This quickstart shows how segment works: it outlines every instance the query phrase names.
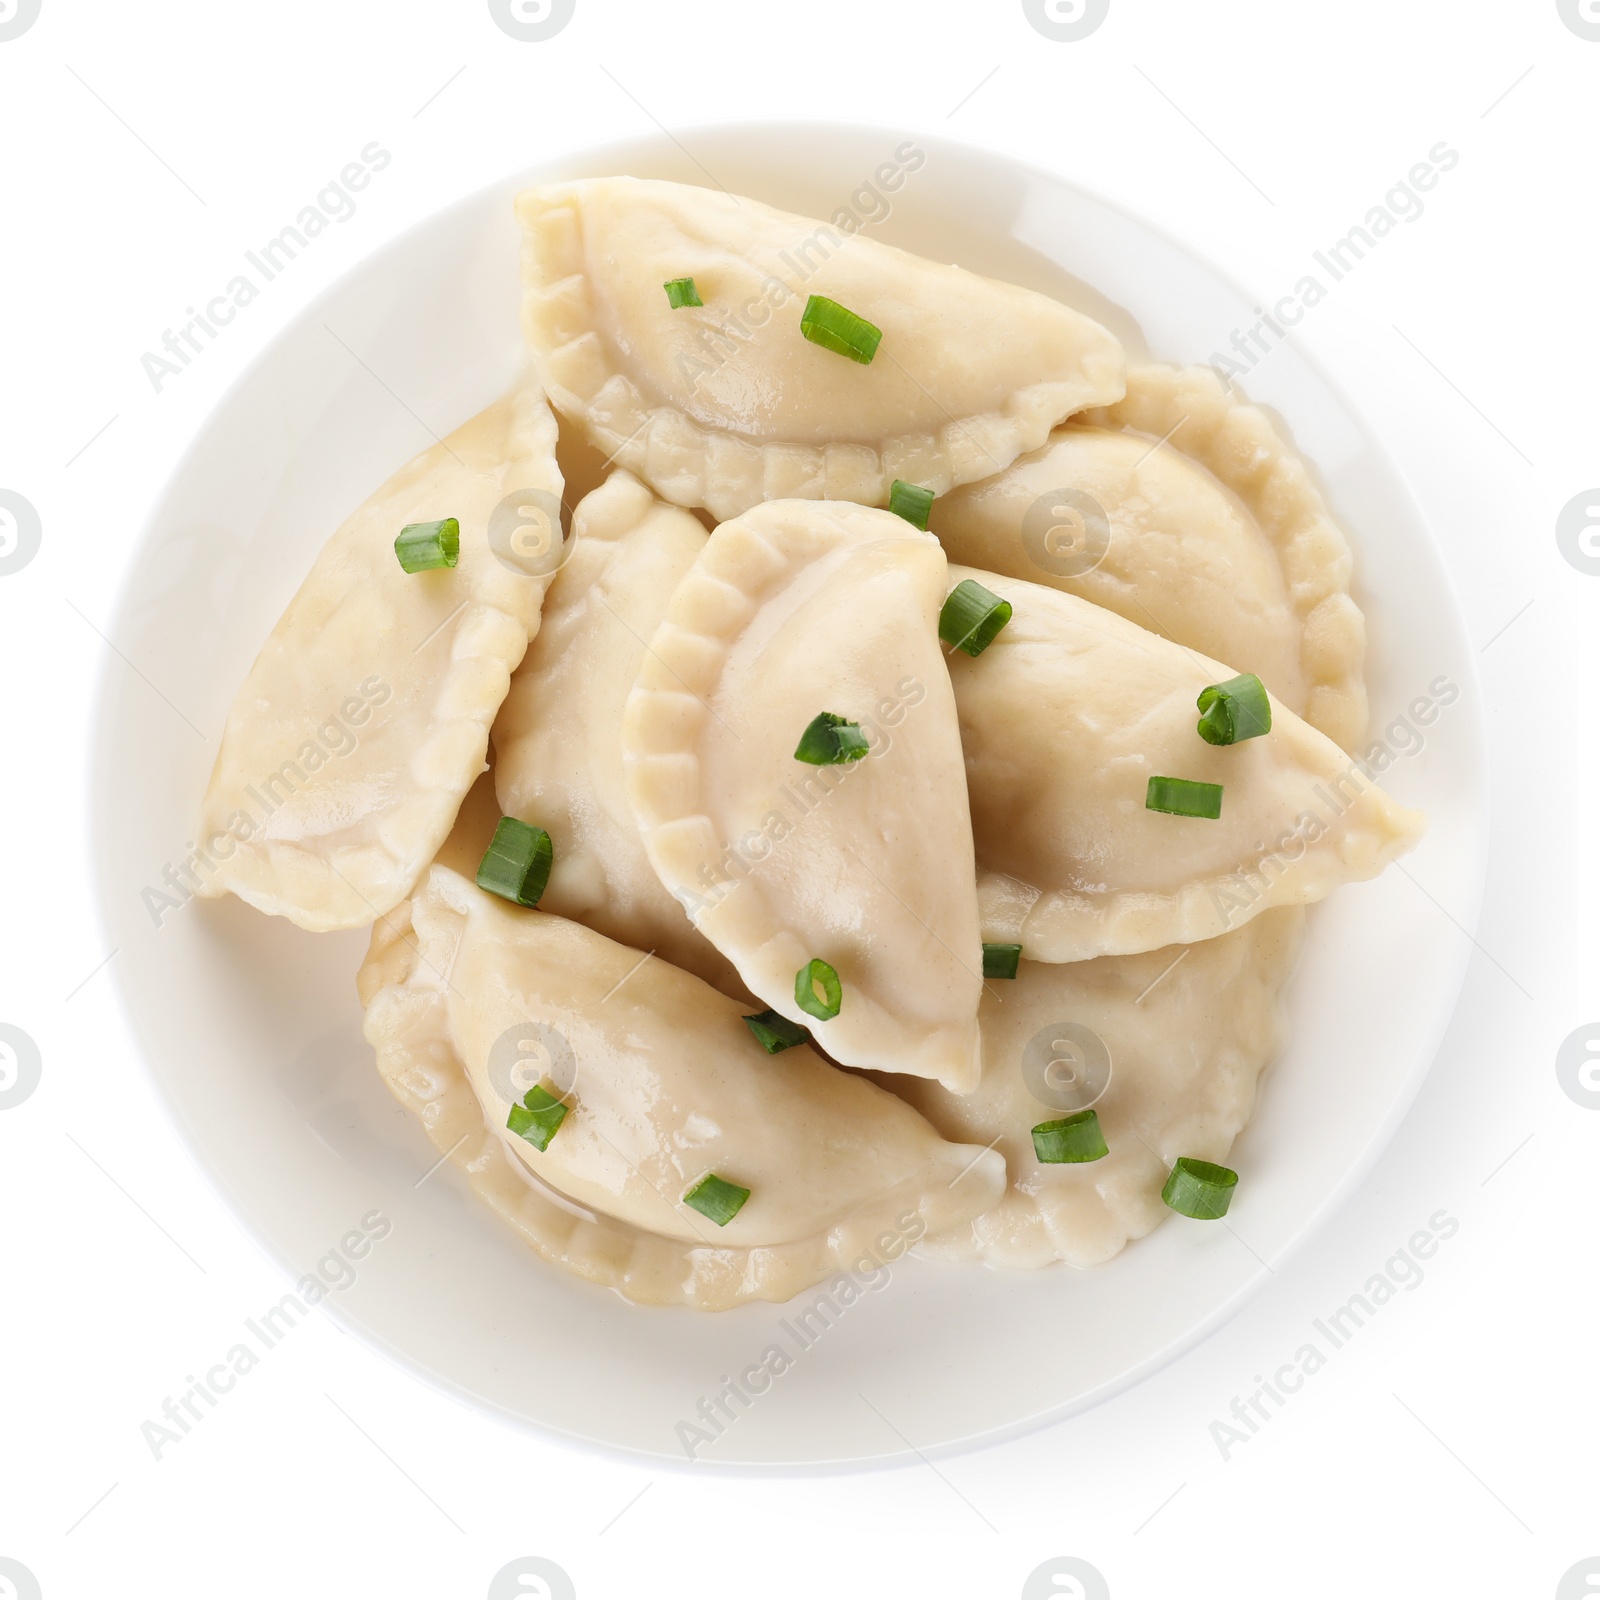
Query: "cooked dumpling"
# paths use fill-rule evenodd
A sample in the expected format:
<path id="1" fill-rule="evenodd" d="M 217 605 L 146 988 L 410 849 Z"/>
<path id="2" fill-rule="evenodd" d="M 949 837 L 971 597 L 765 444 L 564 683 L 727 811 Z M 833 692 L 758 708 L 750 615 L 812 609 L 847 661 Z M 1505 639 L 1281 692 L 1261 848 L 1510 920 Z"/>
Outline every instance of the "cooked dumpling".
<path id="1" fill-rule="evenodd" d="M 780 500 L 720 526 L 674 595 L 626 709 L 622 741 L 631 798 L 650 859 L 662 881 L 766 1005 L 812 1030 L 823 1048 L 845 1064 L 934 1077 L 959 1092 L 975 1084 L 979 1067 L 976 1014 L 982 981 L 970 821 L 955 708 L 937 637 L 937 617 L 950 581 L 938 542 L 887 512 L 840 503 Z M 802 735 L 821 713 L 858 723 L 871 753 L 845 765 L 808 765 L 795 758 Z M 837 1016 L 824 1020 L 796 1003 L 797 973 L 815 959 L 835 969 L 843 993 Z"/>
<path id="2" fill-rule="evenodd" d="M 1060 1260 L 1082 1268 L 1103 1262 L 1156 1226 L 1168 1212 L 1160 1193 L 1173 1163 L 1183 1155 L 1222 1164 L 1253 1111 L 1259 1074 L 1277 1052 L 1283 1035 L 1278 1000 L 1294 964 L 1305 912 L 1283 907 L 1213 941 L 1067 965 L 1021 962 L 1016 981 L 996 986 L 981 1008 L 985 1058 L 982 1084 L 971 1096 L 955 1097 L 932 1085 L 896 1079 L 893 1089 L 920 1109 L 947 1138 L 994 1146 L 1006 1157 L 1010 1184 L 1002 1203 L 972 1222 L 922 1244 L 927 1255 L 1013 1268 L 1034 1268 Z M 1109 1154 L 1096 1161 L 1070 1165 L 1038 1161 L 1031 1128 L 1093 1105 Z"/>
<path id="3" fill-rule="evenodd" d="M 924 259 L 746 199 L 692 186 L 620 177 L 560 184 L 522 193 L 524 328 L 555 406 L 665 498 L 728 519 L 765 500 L 802 496 L 883 504 L 896 477 L 942 491 L 1002 471 L 1074 411 L 1116 400 L 1123 392 L 1124 354 L 1105 328 L 1045 296 Z M 800 317 L 811 295 L 829 298 L 882 331 L 882 343 L 868 365 L 806 340 Z M 675 307 L 663 284 L 692 278 L 695 299 Z"/>
<path id="4" fill-rule="evenodd" d="M 1199 693 L 1236 675 L 1233 670 L 1072 595 L 998 575 L 951 566 L 950 583 L 971 577 L 1013 604 L 1014 614 L 993 643 L 975 659 L 957 651 L 950 659 L 964 749 L 977 853 L 984 940 L 1021 943 L 1028 958 L 1052 962 L 1078 961 L 1215 937 L 1271 906 L 1315 902 L 1343 884 L 1372 877 L 1419 839 L 1425 821 L 1389 798 L 1331 741 L 1274 701 L 1271 732 L 1233 745 L 1211 746 L 1197 732 Z M 1214 820 L 1146 809 L 1147 784 L 1155 776 L 1223 786 L 1220 817 Z"/>
<path id="5" fill-rule="evenodd" d="M 388 1084 L 489 1203 L 519 1229 L 542 1256 L 642 1302 L 721 1309 L 752 1299 L 783 1300 L 834 1272 L 871 1269 L 925 1234 L 958 1226 L 995 1204 L 1005 1186 L 1004 1162 L 991 1151 L 944 1143 L 918 1114 L 881 1088 L 829 1065 L 803 1044 L 768 1057 L 751 1037 L 739 1005 L 692 976 L 563 919 L 498 902 L 446 868 L 436 866 L 410 902 L 378 928 L 361 980 L 367 1031 Z M 513 1099 L 541 1082 L 561 1092 L 570 1109 L 542 1152 L 506 1128 Z M 750 1195 L 722 1226 L 681 1200 L 710 1173 Z"/>
<path id="6" fill-rule="evenodd" d="M 1304 689 L 1304 706 L 1284 701 L 1346 751 L 1354 751 L 1362 739 L 1369 713 L 1364 675 L 1365 619 L 1349 593 L 1353 565 L 1350 550 L 1309 470 L 1264 409 L 1238 400 L 1213 368 L 1148 365 L 1130 371 L 1125 398 L 1111 406 L 1087 412 L 1078 420 L 1093 427 L 1131 430 L 1168 444 L 1202 467 L 1235 496 L 1272 546 L 1300 632 L 1299 653 Z M 1220 660 L 1237 661 L 1239 652 L 1213 651 L 1202 641 L 1173 632 L 1172 637 Z M 1133 613 L 1131 619 L 1165 633 L 1147 618 Z M 1257 670 L 1241 662 L 1239 671 Z"/>
<path id="7" fill-rule="evenodd" d="M 487 409 L 395 474 L 335 532 L 267 641 L 234 700 L 202 810 L 201 845 L 219 860 L 201 893 L 231 893 L 315 932 L 371 923 L 401 900 L 442 844 L 465 794 L 484 768 L 489 728 L 538 622 L 548 575 L 533 540 L 537 534 L 559 559 L 561 478 L 555 462 L 555 421 L 538 387 L 529 384 Z M 453 569 L 405 572 L 393 547 L 404 525 L 450 518 L 459 522 L 459 564 Z M 518 489 L 529 506 L 499 555 L 489 542 L 490 513 Z"/>
<path id="8" fill-rule="evenodd" d="M 633 476 L 620 470 L 579 503 L 574 513 L 572 551 L 545 599 L 540 630 L 517 672 L 493 730 L 497 791 L 503 813 L 546 829 L 553 839 L 554 861 L 539 907 L 659 956 L 737 996 L 741 987 L 732 966 L 696 929 L 650 867 L 626 793 L 620 739 L 623 708 L 654 633 L 678 584 L 707 542 L 707 532 L 690 513 L 658 502 Z"/>
<path id="9" fill-rule="evenodd" d="M 952 559 L 1073 593 L 1202 653 L 1257 674 L 1276 697 L 1299 714 L 1305 708 L 1305 683 L 1300 654 L 1300 630 L 1274 550 L 1240 501 L 1204 469 L 1167 444 L 1137 434 L 1069 425 L 1002 474 L 936 501 L 929 523 Z"/>

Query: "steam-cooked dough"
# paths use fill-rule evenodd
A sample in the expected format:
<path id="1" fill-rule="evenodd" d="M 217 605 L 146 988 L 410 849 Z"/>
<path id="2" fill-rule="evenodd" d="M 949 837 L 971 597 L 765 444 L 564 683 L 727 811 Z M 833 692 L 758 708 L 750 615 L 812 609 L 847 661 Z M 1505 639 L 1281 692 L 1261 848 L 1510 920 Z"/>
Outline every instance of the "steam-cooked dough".
<path id="1" fill-rule="evenodd" d="M 699 933 L 650 867 L 626 793 L 620 737 L 623 707 L 673 592 L 707 542 L 707 532 L 693 515 L 658 501 L 631 474 L 619 470 L 577 505 L 571 552 L 545 599 L 540 630 L 517 672 L 493 730 L 497 791 L 503 812 L 549 831 L 555 857 L 539 909 L 578 920 L 623 943 L 651 951 L 740 998 L 743 991 L 732 965 Z"/>
<path id="2" fill-rule="evenodd" d="M 1029 1269 L 1060 1260 L 1082 1268 L 1105 1261 L 1168 1215 L 1160 1193 L 1173 1162 L 1183 1155 L 1223 1164 L 1255 1107 L 1257 1080 L 1284 1037 L 1278 1000 L 1295 962 L 1305 912 L 1281 907 L 1227 935 L 1197 944 L 1065 965 L 1021 962 L 1016 981 L 996 986 L 982 1006 L 985 1070 L 977 1092 L 958 1098 L 931 1084 L 896 1079 L 893 1087 L 949 1138 L 996 1147 L 1006 1158 L 1010 1185 L 1001 1203 L 975 1220 L 921 1245 L 932 1256 Z M 1092 1100 L 1109 1153 L 1094 1163 L 1049 1165 L 1036 1160 L 1031 1128 L 1086 1108 Z"/>
<path id="3" fill-rule="evenodd" d="M 396 473 L 335 532 L 267 641 L 234 701 L 202 809 L 200 841 L 219 861 L 200 893 L 229 892 L 315 932 L 369 924 L 399 903 L 443 843 L 465 793 L 484 769 L 489 727 L 538 621 L 547 578 L 498 560 L 486 537 L 490 513 L 513 489 L 535 490 L 557 510 L 563 484 L 554 458 L 555 422 L 540 390 L 531 384 L 502 399 Z M 393 542 L 405 524 L 452 518 L 461 524 L 458 567 L 409 574 L 399 565 Z"/>
<path id="4" fill-rule="evenodd" d="M 1236 672 L 1073 595 L 990 573 L 951 566 L 950 582 L 973 578 L 1014 604 L 1013 618 L 979 657 L 950 657 L 965 756 L 979 871 L 984 940 L 1019 943 L 1034 961 L 1077 961 L 1215 937 L 1271 906 L 1309 903 L 1347 883 L 1372 877 L 1420 838 L 1424 819 L 1392 801 L 1332 742 L 1274 700 L 1272 732 L 1231 746 L 1210 746 L 1197 733 L 1199 691 Z M 1146 810 L 1146 786 L 1151 775 L 1217 784 L 1224 787 L 1220 819 L 1196 819 Z"/>
<path id="5" fill-rule="evenodd" d="M 937 616 L 951 580 L 938 542 L 887 512 L 839 503 L 779 500 L 720 526 L 674 595 L 626 708 L 622 739 L 632 804 L 657 875 L 766 1005 L 812 1029 L 822 1047 L 845 1064 L 936 1077 L 960 1093 L 978 1079 L 977 1006 L 982 980 L 969 811 L 953 699 L 937 636 Z M 861 723 L 872 753 L 850 765 L 811 767 L 793 757 L 801 733 L 823 711 Z M 795 1003 L 795 974 L 815 957 L 835 967 L 843 987 L 842 1009 L 834 1020 L 816 1021 Z"/>
<path id="6" fill-rule="evenodd" d="M 1294 615 L 1275 551 L 1240 501 L 1200 466 L 1168 445 L 1139 434 L 1069 425 L 998 477 L 961 489 L 934 503 L 930 524 L 952 559 L 1078 595 L 1214 659 L 1227 659 L 1260 676 L 1273 694 L 1297 713 L 1306 706 L 1299 619 Z"/>
<path id="7" fill-rule="evenodd" d="M 1306 697 L 1301 715 L 1342 749 L 1353 752 L 1361 742 L 1369 715 L 1364 673 L 1366 621 L 1350 593 L 1353 566 L 1350 549 L 1308 467 L 1263 408 L 1239 400 L 1212 368 L 1144 365 L 1130 372 L 1123 400 L 1085 413 L 1079 420 L 1095 427 L 1127 429 L 1167 443 L 1204 468 L 1238 498 L 1274 549 L 1300 630 L 1300 659 Z M 1224 661 L 1236 656 L 1198 647 Z"/>
<path id="8" fill-rule="evenodd" d="M 829 1065 L 803 1044 L 770 1058 L 754 1042 L 735 1003 L 692 976 L 563 919 L 496 901 L 447 868 L 435 867 L 415 897 L 378 928 L 360 979 L 368 1033 L 386 1081 L 489 1204 L 514 1224 L 542 1256 L 642 1302 L 721 1309 L 752 1299 L 784 1300 L 834 1272 L 872 1268 L 923 1234 L 953 1228 L 996 1203 L 1005 1185 L 1004 1162 L 991 1151 L 944 1143 L 921 1117 L 883 1089 Z M 542 1078 L 569 1092 L 570 1112 L 544 1153 L 504 1129 L 511 1095 Z M 748 1202 L 724 1228 L 682 1204 L 679 1197 L 709 1171 L 751 1190 Z"/>
<path id="9" fill-rule="evenodd" d="M 765 500 L 802 496 L 884 504 L 895 477 L 943 491 L 1002 471 L 1071 413 L 1116 400 L 1123 392 L 1124 358 L 1116 339 L 1092 320 L 1042 295 L 918 257 L 745 198 L 673 183 L 614 176 L 525 191 L 516 204 L 523 227 L 524 328 L 556 408 L 665 498 L 728 519 Z M 799 320 L 810 295 L 829 297 L 882 329 L 882 344 L 868 366 L 805 340 Z M 703 306 L 672 309 L 662 284 L 692 276 Z"/>

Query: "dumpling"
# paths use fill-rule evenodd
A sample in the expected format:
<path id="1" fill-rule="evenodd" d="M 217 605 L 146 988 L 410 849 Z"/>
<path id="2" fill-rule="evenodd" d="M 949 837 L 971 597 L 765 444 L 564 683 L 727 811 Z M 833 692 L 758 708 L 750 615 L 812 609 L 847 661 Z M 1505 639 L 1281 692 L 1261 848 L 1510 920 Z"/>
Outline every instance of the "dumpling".
<path id="1" fill-rule="evenodd" d="M 1073 595 L 990 573 L 951 566 L 950 582 L 972 578 L 1013 604 L 1013 617 L 981 655 L 950 657 L 970 791 L 984 940 L 1021 943 L 1029 959 L 1065 963 L 1212 938 L 1270 907 L 1318 901 L 1342 884 L 1372 877 L 1419 839 L 1425 819 L 1397 805 L 1333 742 L 1274 701 L 1271 732 L 1233 745 L 1213 746 L 1198 736 L 1196 700 L 1203 688 L 1233 678 L 1235 671 Z M 1147 782 L 1156 776 L 1223 786 L 1219 819 L 1178 816 L 1146 808 Z"/>
<path id="2" fill-rule="evenodd" d="M 954 560 L 1075 593 L 1203 654 L 1259 676 L 1278 699 L 1348 751 L 1358 745 L 1367 719 L 1364 621 L 1350 594 L 1351 552 L 1304 465 L 1261 409 L 1235 400 L 1213 370 L 1147 366 L 1131 370 L 1124 400 L 1080 417 L 1001 475 L 938 500 L 929 523 Z"/>
<path id="3" fill-rule="evenodd" d="M 954 703 L 937 636 L 937 618 L 950 581 L 938 542 L 888 512 L 836 502 L 776 501 L 720 526 L 675 593 L 625 711 L 622 741 L 632 803 L 650 860 L 661 879 L 763 1003 L 811 1030 L 828 1054 L 849 1065 L 936 1077 L 959 1093 L 976 1082 L 979 1064 L 976 1015 L 982 980 L 970 819 Z M 823 713 L 858 723 L 871 753 L 845 765 L 806 765 L 794 755 L 804 732 Z M 815 959 L 835 969 L 843 997 L 831 1021 L 796 1003 L 797 973 Z"/>
<path id="4" fill-rule="evenodd" d="M 1295 614 L 1301 621 L 1301 659 L 1305 682 L 1304 718 L 1347 752 L 1357 748 L 1367 724 L 1368 706 L 1364 675 L 1365 621 L 1350 593 L 1352 553 L 1309 469 L 1262 408 L 1237 400 L 1213 368 L 1148 365 L 1131 374 L 1123 401 L 1086 413 L 1081 420 L 1093 426 L 1128 429 L 1163 439 L 1204 467 L 1239 498 L 1275 548 Z"/>
<path id="5" fill-rule="evenodd" d="M 368 924 L 398 904 L 439 849 L 469 788 L 484 768 L 489 728 L 538 622 L 549 569 L 559 560 L 561 477 L 555 462 L 556 423 L 538 387 L 529 385 L 502 399 L 396 473 L 335 532 L 267 641 L 235 698 L 201 812 L 202 860 L 217 857 L 200 893 L 230 893 L 314 932 Z M 405 525 L 450 518 L 460 522 L 458 566 L 408 574 L 399 563 L 393 543 Z"/>
<path id="6" fill-rule="evenodd" d="M 1004 1162 L 995 1152 L 943 1142 L 915 1111 L 865 1079 L 833 1068 L 803 1044 L 768 1057 L 750 1036 L 739 1005 L 692 976 L 563 919 L 496 901 L 447 868 L 435 867 L 413 898 L 378 928 L 360 979 L 368 1033 L 388 1085 L 464 1172 L 478 1194 L 516 1226 L 542 1256 L 644 1303 L 721 1309 L 753 1299 L 784 1300 L 834 1272 L 873 1269 L 927 1234 L 958 1226 L 992 1206 L 1005 1188 Z M 513 1097 L 542 1080 L 563 1092 L 569 1111 L 543 1152 L 506 1128 Z M 750 1193 L 722 1226 L 681 1200 L 709 1174 Z"/>
<path id="7" fill-rule="evenodd" d="M 707 532 L 693 515 L 657 501 L 632 475 L 619 470 L 575 507 L 571 551 L 545 599 L 540 630 L 516 673 L 493 730 L 497 792 L 503 813 L 549 831 L 555 856 L 539 909 L 578 920 L 619 941 L 655 953 L 735 996 L 742 990 L 731 964 L 699 933 L 650 867 L 626 793 L 620 737 L 623 707 L 672 594 L 707 542 Z"/>
<path id="8" fill-rule="evenodd" d="M 743 198 L 686 185 L 619 177 L 559 184 L 522 193 L 524 328 L 555 407 L 666 499 L 728 519 L 770 498 L 833 498 L 883 505 L 896 477 L 940 491 L 1002 471 L 1071 413 L 1116 400 L 1123 392 L 1124 357 L 1117 341 L 1100 325 L 1045 296 L 921 258 Z M 880 329 L 883 339 L 868 365 L 806 339 L 800 317 L 811 296 L 826 297 Z M 663 285 L 692 278 L 694 298 L 675 307 Z"/>
<path id="9" fill-rule="evenodd" d="M 1035 1268 L 1060 1260 L 1081 1268 L 1099 1264 L 1154 1228 L 1168 1214 L 1160 1193 L 1172 1164 L 1182 1155 L 1222 1164 L 1253 1111 L 1259 1074 L 1278 1052 L 1283 1032 L 1279 1001 L 1298 952 L 1305 912 L 1281 907 L 1233 932 L 1203 943 L 1067 965 L 1021 962 L 1016 981 L 994 986 L 1004 995 L 986 996 L 981 1010 L 986 1064 L 977 1092 L 960 1098 L 929 1084 L 897 1079 L 893 1086 L 948 1138 L 994 1147 L 1006 1157 L 1010 1186 L 1000 1204 L 970 1223 L 922 1243 L 923 1254 L 1013 1268 Z M 1093 1163 L 1047 1164 L 1036 1159 L 1031 1128 L 1092 1106 L 1110 1153 Z"/>

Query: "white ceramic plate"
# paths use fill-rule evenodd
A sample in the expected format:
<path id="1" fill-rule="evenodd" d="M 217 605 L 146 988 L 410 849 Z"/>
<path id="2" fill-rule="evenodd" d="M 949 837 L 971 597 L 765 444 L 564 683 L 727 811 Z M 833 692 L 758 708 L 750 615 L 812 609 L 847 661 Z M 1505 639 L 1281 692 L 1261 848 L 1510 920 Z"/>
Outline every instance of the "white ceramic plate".
<path id="1" fill-rule="evenodd" d="M 927 158 L 894 192 L 875 237 L 1059 295 L 1106 321 L 1136 354 L 1200 362 L 1255 319 L 1255 300 L 1160 231 L 1056 177 L 989 153 L 883 129 L 758 124 L 628 143 L 531 171 L 453 206 L 395 242 L 309 307 L 237 384 L 190 448 L 137 552 L 114 638 L 207 737 L 200 739 L 133 675 L 108 667 L 101 701 L 96 794 L 100 880 L 126 1007 L 159 1086 L 218 1190 L 297 1277 L 374 1207 L 395 1224 L 331 1311 L 414 1371 L 485 1407 L 571 1440 L 684 1463 L 676 1424 L 776 1342 L 797 1359 L 699 1458 L 706 1467 L 819 1468 L 895 1460 L 997 1440 L 1087 1407 L 1168 1361 L 1226 1318 L 1367 1170 L 1413 1097 L 1447 1022 L 1464 970 L 1466 944 L 1400 870 L 1318 908 L 1291 999 L 1293 1039 L 1235 1156 L 1245 1179 L 1227 1228 L 1171 1221 L 1105 1268 L 1020 1275 L 908 1260 L 804 1348 L 786 1328 L 817 1296 L 713 1316 L 640 1308 L 543 1265 L 470 1197 L 448 1164 L 419 1185 L 436 1154 L 377 1080 L 352 984 L 366 935 L 313 936 L 233 902 L 195 902 L 153 924 L 140 892 L 182 855 L 235 687 L 330 531 L 395 468 L 498 395 L 520 364 L 512 194 L 529 181 L 619 172 L 722 185 L 806 214 L 876 216 L 883 207 L 865 188 L 908 138 Z M 1358 553 L 1359 598 L 1369 619 L 1375 733 L 1444 676 L 1461 692 L 1384 779 L 1399 799 L 1431 813 L 1430 836 L 1405 867 L 1446 905 L 1477 907 L 1487 824 L 1483 747 L 1474 671 L 1439 557 L 1398 472 L 1339 391 L 1294 348 L 1280 348 L 1250 376 L 1251 396 L 1273 406 L 1319 472 Z"/>

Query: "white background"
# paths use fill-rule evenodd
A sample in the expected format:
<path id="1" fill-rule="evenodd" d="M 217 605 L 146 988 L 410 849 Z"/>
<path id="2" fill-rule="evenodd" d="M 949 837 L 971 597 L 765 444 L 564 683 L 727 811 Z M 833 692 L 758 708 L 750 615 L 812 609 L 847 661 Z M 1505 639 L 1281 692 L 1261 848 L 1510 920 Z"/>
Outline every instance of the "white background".
<path id="1" fill-rule="evenodd" d="M 1092 1561 L 1115 1597 L 1553 1595 L 1569 1567 L 1600 1552 L 1595 1187 L 1600 1117 L 1562 1094 L 1553 1066 L 1560 1041 L 1600 1015 L 1593 919 L 1597 579 L 1563 561 L 1553 534 L 1560 507 L 1598 482 L 1595 176 L 1600 49 L 1563 23 L 1557 4 L 1117 0 L 1092 38 L 1057 44 L 1031 27 L 1020 4 L 585 0 L 557 39 L 516 43 L 476 4 L 127 5 L 45 0 L 37 23 L 0 47 L 0 483 L 38 508 L 44 544 L 25 570 L 0 578 L 4 888 L 0 930 L 0 1019 L 31 1034 L 44 1059 L 39 1090 L 0 1118 L 0 1555 L 26 1564 L 45 1595 L 481 1596 L 506 1561 L 537 1553 L 561 1564 L 582 1596 L 1014 1596 L 1049 1557 Z M 289 1286 L 202 1181 L 154 1098 L 118 1012 L 87 876 L 86 752 L 107 629 L 139 528 L 184 444 L 237 373 L 326 284 L 410 223 L 506 171 L 626 134 L 767 116 L 881 121 L 1018 153 L 1142 211 L 1264 293 L 1281 294 L 1441 139 L 1461 164 L 1304 325 L 1300 334 L 1385 433 L 1443 542 L 1484 679 L 1495 773 L 1495 840 L 1477 945 L 1457 1019 L 1413 1113 L 1356 1199 L 1224 1331 L 1131 1394 L 1023 1442 L 926 1466 L 850 1477 L 751 1481 L 649 1470 L 548 1445 L 442 1398 L 316 1316 L 158 1463 L 139 1427 Z M 330 230 L 158 396 L 139 361 L 372 139 L 394 153 L 351 219 Z M 1417 1288 L 1397 1295 L 1273 1420 L 1224 1459 L 1210 1428 L 1442 1207 L 1461 1223 Z M 1441 908 L 1441 937 L 1465 939 L 1475 907 Z"/>

